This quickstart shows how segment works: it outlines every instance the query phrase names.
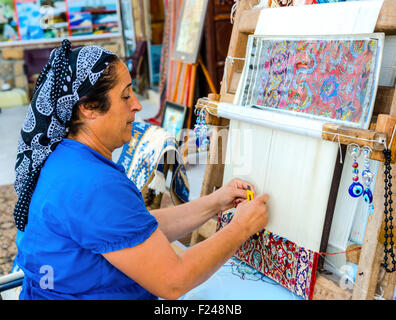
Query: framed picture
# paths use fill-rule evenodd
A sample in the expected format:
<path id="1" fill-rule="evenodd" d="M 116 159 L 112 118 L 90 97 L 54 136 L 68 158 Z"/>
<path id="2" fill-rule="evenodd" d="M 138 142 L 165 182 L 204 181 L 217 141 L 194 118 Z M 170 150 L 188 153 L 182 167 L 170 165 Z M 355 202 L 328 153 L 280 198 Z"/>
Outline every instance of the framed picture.
<path id="1" fill-rule="evenodd" d="M 185 106 L 174 103 L 170 101 L 165 102 L 164 114 L 162 120 L 161 127 L 163 128 L 174 136 L 178 142 L 181 140 L 181 131 L 185 126 L 186 114 L 187 109 Z"/>
<path id="2" fill-rule="evenodd" d="M 0 41 L 14 41 L 19 39 L 15 9 L 15 2 L 12 0 L 0 0 Z"/>
<path id="3" fill-rule="evenodd" d="M 180 14 L 180 18 L 176 36 L 174 52 L 174 58 L 189 63 L 196 63 L 201 40 L 202 33 L 204 25 L 207 8 L 208 0 L 185 0 L 183 3 Z"/>
<path id="4" fill-rule="evenodd" d="M 16 11 L 18 16 L 19 30 L 21 40 L 25 40 L 38 39 L 43 38 L 43 30 L 40 26 L 41 21 L 40 8 L 40 1 L 38 0 L 29 1 L 21 0 L 15 0 Z"/>

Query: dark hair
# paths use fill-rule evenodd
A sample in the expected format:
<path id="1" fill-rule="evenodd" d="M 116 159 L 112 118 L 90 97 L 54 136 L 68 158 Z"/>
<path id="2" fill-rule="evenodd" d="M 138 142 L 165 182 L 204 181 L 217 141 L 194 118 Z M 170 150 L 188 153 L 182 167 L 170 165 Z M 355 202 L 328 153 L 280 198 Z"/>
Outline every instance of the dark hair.
<path id="1" fill-rule="evenodd" d="M 108 65 L 99 78 L 86 95 L 80 98 L 73 107 L 72 115 L 68 125 L 68 133 L 75 135 L 83 124 L 79 117 L 79 107 L 81 104 L 85 104 L 85 108 L 93 110 L 97 110 L 102 113 L 106 113 L 110 107 L 110 103 L 108 93 L 116 85 L 117 79 L 115 65 L 121 60 L 115 55 L 110 57 L 108 61 L 109 63 Z"/>

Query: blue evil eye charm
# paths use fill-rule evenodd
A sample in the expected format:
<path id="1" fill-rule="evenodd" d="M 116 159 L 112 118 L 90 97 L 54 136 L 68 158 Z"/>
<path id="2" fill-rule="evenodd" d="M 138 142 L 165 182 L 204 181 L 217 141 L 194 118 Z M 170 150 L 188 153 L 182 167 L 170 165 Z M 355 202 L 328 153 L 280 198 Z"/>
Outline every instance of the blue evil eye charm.
<path id="1" fill-rule="evenodd" d="M 365 189 L 363 193 L 363 197 L 366 203 L 371 204 L 373 199 L 373 196 L 371 190 L 367 188 L 368 189 Z"/>
<path id="2" fill-rule="evenodd" d="M 349 193 L 351 196 L 356 198 L 357 197 L 361 196 L 362 192 L 363 194 L 363 189 L 364 189 L 362 184 L 358 182 L 354 182 L 350 185 L 349 189 Z"/>

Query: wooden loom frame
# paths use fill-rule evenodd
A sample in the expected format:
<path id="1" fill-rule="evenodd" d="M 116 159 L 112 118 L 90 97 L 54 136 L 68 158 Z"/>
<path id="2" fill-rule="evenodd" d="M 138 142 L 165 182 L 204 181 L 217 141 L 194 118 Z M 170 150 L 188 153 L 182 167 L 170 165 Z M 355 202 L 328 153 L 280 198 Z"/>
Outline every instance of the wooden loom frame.
<path id="1" fill-rule="evenodd" d="M 381 151 L 381 146 L 371 146 L 375 150 L 370 158 L 380 161 L 377 181 L 373 190 L 375 212 L 369 216 L 361 249 L 346 254 L 347 260 L 357 264 L 358 268 L 354 288 L 352 292 L 343 289 L 333 281 L 320 274 L 318 269 L 313 299 L 326 299 L 349 300 L 373 299 L 380 279 L 384 291 L 382 296 L 386 299 L 392 299 L 396 281 L 396 272 L 381 274 L 381 262 L 384 250 L 383 217 L 384 179 L 380 174 L 384 169 L 384 158 Z M 334 141 L 335 136 L 341 144 L 346 145 L 353 142 L 362 145 L 362 141 L 342 137 L 336 134 L 342 134 L 362 138 L 372 138 L 384 134 L 389 144 L 396 121 L 396 88 L 379 87 L 377 94 L 370 130 L 355 129 L 329 124 L 324 131 L 329 132 L 334 132 L 334 135 L 323 133 L 322 138 L 326 140 Z M 226 141 L 219 142 L 219 138 L 227 139 L 220 136 L 220 129 L 228 126 L 230 120 L 207 114 L 206 119 L 207 123 L 214 125 L 209 152 L 209 161 L 206 167 L 201 192 L 201 197 L 222 186 L 224 167 L 224 159 Z M 258 0 L 240 0 L 234 17 L 234 23 L 227 56 L 239 58 L 245 58 L 248 36 L 254 33 L 259 16 L 260 10 L 254 10 L 250 8 L 257 4 Z M 220 95 L 211 94 L 206 98 L 197 99 L 196 109 L 200 109 L 205 105 L 216 115 L 216 101 L 232 103 L 243 68 L 244 62 L 237 59 L 228 66 L 229 70 L 226 74 L 221 85 Z M 396 3 L 391 0 L 385 0 L 378 19 L 375 31 L 390 34 L 396 34 L 396 20 L 394 16 L 396 11 Z M 396 176 L 396 138 L 390 147 L 392 154 L 392 176 Z M 191 246 L 197 241 L 199 230 L 192 233 Z M 331 226 L 331 219 L 327 224 Z"/>

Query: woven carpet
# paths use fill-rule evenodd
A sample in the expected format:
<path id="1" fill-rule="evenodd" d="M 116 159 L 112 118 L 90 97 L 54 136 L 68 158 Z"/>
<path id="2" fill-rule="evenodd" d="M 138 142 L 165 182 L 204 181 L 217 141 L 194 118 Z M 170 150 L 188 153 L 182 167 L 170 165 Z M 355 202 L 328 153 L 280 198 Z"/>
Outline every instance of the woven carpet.
<path id="1" fill-rule="evenodd" d="M 16 230 L 13 217 L 13 211 L 15 204 L 17 200 L 17 196 L 12 185 L 5 185 L 0 187 L 0 275 L 8 274 L 11 270 L 13 261 L 16 255 L 17 251 L 15 242 Z"/>

